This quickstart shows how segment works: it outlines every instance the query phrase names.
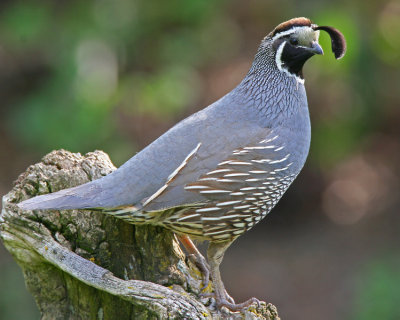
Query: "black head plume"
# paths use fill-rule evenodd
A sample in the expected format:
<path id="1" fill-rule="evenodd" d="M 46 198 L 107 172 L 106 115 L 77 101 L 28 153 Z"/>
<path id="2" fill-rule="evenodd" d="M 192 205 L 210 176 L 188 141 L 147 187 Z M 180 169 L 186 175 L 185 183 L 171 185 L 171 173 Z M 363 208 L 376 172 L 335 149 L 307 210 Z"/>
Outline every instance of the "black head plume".
<path id="1" fill-rule="evenodd" d="M 331 39 L 332 51 L 334 54 L 336 59 L 340 59 L 345 55 L 346 49 L 347 48 L 345 39 L 343 35 L 340 31 L 335 28 L 327 26 L 316 26 L 312 28 L 315 30 L 321 30 L 325 31 L 329 34 Z"/>

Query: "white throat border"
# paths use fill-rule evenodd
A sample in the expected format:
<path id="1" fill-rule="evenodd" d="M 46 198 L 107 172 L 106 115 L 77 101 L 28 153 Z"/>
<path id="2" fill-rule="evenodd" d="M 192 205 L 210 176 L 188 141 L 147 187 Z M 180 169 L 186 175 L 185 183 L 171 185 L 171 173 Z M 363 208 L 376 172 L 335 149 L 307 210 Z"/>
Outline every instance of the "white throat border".
<path id="1" fill-rule="evenodd" d="M 282 63 L 281 57 L 283 50 L 286 44 L 285 40 L 284 42 L 281 43 L 276 52 L 276 54 L 275 58 L 276 64 L 279 70 L 284 73 L 291 77 L 294 77 L 297 83 L 305 84 L 304 83 L 304 79 L 301 78 L 297 75 L 293 73 L 289 72 L 289 70 L 283 66 L 283 61 Z"/>

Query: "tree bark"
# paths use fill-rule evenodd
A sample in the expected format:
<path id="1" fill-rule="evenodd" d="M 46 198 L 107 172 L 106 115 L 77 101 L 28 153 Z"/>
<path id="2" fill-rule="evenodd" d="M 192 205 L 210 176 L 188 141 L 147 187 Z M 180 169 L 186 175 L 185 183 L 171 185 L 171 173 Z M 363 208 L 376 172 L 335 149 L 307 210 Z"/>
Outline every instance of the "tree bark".
<path id="1" fill-rule="evenodd" d="M 111 173 L 115 168 L 105 153 L 98 151 L 83 156 L 62 150 L 47 154 L 40 163 L 30 166 L 25 173 L 21 174 L 12 190 L 3 197 L 3 204 L 0 219 L 0 236 L 6 246 L 22 269 L 28 289 L 33 295 L 40 310 L 43 319 L 218 319 L 222 318 L 237 319 L 258 319 L 279 320 L 276 309 L 272 304 L 261 303 L 260 307 L 251 307 L 242 313 L 218 312 L 215 307 L 215 301 L 211 298 L 200 298 L 201 276 L 197 268 L 188 261 L 181 250 L 174 234 L 163 228 L 150 226 L 134 226 L 100 212 L 85 210 L 74 210 L 22 211 L 15 204 L 30 197 L 75 186 Z"/>

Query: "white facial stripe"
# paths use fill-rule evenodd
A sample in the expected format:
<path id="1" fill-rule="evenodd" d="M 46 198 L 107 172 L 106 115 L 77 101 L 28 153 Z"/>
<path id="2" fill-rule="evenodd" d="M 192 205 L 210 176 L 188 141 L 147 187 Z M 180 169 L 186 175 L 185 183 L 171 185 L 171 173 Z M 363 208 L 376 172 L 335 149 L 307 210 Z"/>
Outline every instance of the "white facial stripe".
<path id="1" fill-rule="evenodd" d="M 286 41 L 285 41 L 281 43 L 277 50 L 275 58 L 277 67 L 280 71 L 285 73 L 289 76 L 291 76 L 295 78 L 298 83 L 304 84 L 304 79 L 302 79 L 295 74 L 289 72 L 283 65 L 283 63 L 281 59 L 282 53 L 286 44 Z"/>
<path id="2" fill-rule="evenodd" d="M 285 31 L 277 33 L 272 39 L 272 41 L 274 41 L 279 38 L 295 33 L 302 33 L 307 32 L 307 33 L 311 32 L 315 32 L 311 27 L 307 26 L 297 26 Z"/>
<path id="3" fill-rule="evenodd" d="M 297 26 L 296 28 L 290 29 L 286 31 L 278 33 L 272 38 L 272 41 L 274 41 L 279 38 L 292 34 L 296 32 L 296 31 Z"/>
<path id="4" fill-rule="evenodd" d="M 276 64 L 279 70 L 283 72 L 281 56 L 284 48 L 286 44 L 286 42 L 282 42 L 279 46 L 277 50 L 275 60 L 276 60 Z"/>

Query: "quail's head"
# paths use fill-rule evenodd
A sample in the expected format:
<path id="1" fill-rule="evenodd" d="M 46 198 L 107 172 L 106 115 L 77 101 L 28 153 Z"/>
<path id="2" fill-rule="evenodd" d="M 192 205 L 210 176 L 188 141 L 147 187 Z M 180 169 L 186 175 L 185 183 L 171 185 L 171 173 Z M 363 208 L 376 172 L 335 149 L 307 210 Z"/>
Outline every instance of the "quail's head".
<path id="1" fill-rule="evenodd" d="M 345 39 L 341 32 L 333 27 L 315 25 L 307 18 L 302 17 L 289 20 L 280 24 L 270 33 L 262 41 L 259 51 L 268 50 L 274 57 L 275 63 L 278 69 L 290 76 L 294 76 L 299 80 L 303 80 L 302 71 L 304 63 L 311 57 L 316 54 L 323 54 L 323 50 L 318 42 L 320 30 L 326 31 L 331 37 L 332 50 L 337 60 L 344 56 L 346 49 L 346 44 Z"/>

